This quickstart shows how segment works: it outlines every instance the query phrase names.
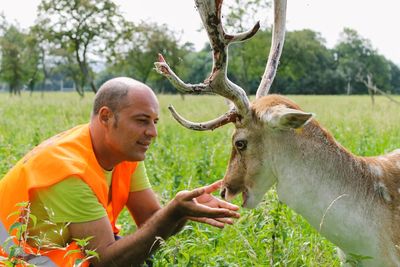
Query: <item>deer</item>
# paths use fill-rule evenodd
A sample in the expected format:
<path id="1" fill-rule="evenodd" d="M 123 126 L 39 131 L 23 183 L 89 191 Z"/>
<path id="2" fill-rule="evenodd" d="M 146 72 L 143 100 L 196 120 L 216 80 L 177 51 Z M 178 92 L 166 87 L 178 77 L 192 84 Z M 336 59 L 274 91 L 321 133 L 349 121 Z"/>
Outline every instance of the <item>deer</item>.
<path id="1" fill-rule="evenodd" d="M 286 97 L 268 93 L 276 73 L 285 38 L 285 25 L 287 4 L 287 0 L 274 0 L 274 21 L 272 31 L 272 42 L 264 73 L 256 93 L 256 98 L 251 102 L 242 88 L 228 79 L 227 75 L 228 57 L 228 46 L 233 43 L 244 41 L 252 37 L 260 27 L 259 21 L 248 31 L 235 34 L 226 34 L 221 21 L 221 9 L 223 0 L 194 0 L 208 36 L 212 50 L 213 62 L 212 70 L 209 76 L 203 83 L 191 84 L 183 82 L 173 71 L 161 54 L 155 64 L 156 71 L 167 78 L 177 90 L 183 93 L 200 94 L 217 94 L 229 100 L 232 104 L 226 113 L 212 120 L 204 122 L 193 122 L 184 118 L 172 106 L 168 106 L 174 118 L 183 126 L 192 130 L 203 131 L 212 130 L 232 122 L 235 127 L 232 137 L 232 152 L 221 187 L 221 197 L 229 201 L 241 193 L 243 201 L 242 206 L 246 208 L 254 208 L 261 202 L 266 192 L 275 184 L 279 200 L 302 216 L 327 239 L 337 246 L 343 266 L 351 266 L 352 255 L 362 255 L 361 266 L 400 266 L 400 149 L 384 155 L 369 157 L 362 157 L 353 154 L 335 140 L 331 134 L 317 122 L 313 113 L 303 111 L 298 105 Z"/>

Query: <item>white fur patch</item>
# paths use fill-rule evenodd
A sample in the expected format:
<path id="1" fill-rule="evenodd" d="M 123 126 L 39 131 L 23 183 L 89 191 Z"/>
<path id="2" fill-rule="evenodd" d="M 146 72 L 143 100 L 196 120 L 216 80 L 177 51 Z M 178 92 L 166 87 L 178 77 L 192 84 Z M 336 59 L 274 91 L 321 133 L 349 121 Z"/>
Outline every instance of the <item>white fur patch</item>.
<path id="1" fill-rule="evenodd" d="M 383 162 L 387 162 L 390 160 L 385 156 L 382 156 L 378 157 L 378 161 L 379 160 Z"/>
<path id="2" fill-rule="evenodd" d="M 400 154 L 400 149 L 395 149 L 395 150 L 389 153 L 390 154 Z"/>
<path id="3" fill-rule="evenodd" d="M 383 171 L 381 167 L 377 165 L 370 165 L 369 167 L 371 172 L 376 176 L 381 177 L 383 175 Z"/>
<path id="4" fill-rule="evenodd" d="M 379 183 L 374 183 L 374 189 L 386 202 L 390 202 L 391 201 L 391 197 L 384 183 L 382 182 L 377 182 Z"/>

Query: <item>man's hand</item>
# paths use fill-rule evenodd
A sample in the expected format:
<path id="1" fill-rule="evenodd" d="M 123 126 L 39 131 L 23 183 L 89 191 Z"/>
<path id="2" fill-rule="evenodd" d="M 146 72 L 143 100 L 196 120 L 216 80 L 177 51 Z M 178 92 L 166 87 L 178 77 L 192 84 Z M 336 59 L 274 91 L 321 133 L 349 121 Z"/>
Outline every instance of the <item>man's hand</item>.
<path id="1" fill-rule="evenodd" d="M 214 208 L 223 208 L 235 211 L 239 210 L 239 207 L 230 203 L 220 199 L 212 195 L 211 193 L 219 189 L 223 180 L 219 180 L 210 185 L 203 187 L 205 189 L 205 193 L 195 199 L 196 202 L 203 205 Z M 209 224 L 216 227 L 223 228 L 225 224 L 233 224 L 233 219 L 225 217 L 218 218 L 194 217 L 190 217 L 191 220 Z"/>
<path id="2" fill-rule="evenodd" d="M 222 181 L 220 180 L 210 185 L 196 189 L 192 191 L 182 191 L 177 194 L 173 202 L 178 213 L 191 220 L 209 224 L 219 228 L 223 228 L 225 224 L 232 224 L 233 222 L 232 218 L 239 218 L 240 216 L 236 211 L 240 208 L 237 206 L 229 203 L 215 197 L 211 193 L 219 189 Z"/>

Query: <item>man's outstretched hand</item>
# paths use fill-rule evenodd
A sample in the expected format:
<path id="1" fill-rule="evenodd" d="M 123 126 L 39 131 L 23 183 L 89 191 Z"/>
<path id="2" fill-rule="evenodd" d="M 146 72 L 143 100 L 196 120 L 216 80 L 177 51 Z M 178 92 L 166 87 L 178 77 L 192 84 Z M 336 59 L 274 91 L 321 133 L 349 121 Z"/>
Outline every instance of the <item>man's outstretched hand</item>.
<path id="1" fill-rule="evenodd" d="M 177 194 L 171 204 L 174 204 L 178 214 L 191 220 L 208 224 L 222 229 L 226 224 L 232 224 L 233 222 L 232 218 L 239 218 L 240 214 L 236 212 L 239 208 L 239 207 L 215 197 L 211 193 L 219 189 L 222 182 L 222 179 L 210 185 L 195 189 L 191 191 L 182 191 Z"/>

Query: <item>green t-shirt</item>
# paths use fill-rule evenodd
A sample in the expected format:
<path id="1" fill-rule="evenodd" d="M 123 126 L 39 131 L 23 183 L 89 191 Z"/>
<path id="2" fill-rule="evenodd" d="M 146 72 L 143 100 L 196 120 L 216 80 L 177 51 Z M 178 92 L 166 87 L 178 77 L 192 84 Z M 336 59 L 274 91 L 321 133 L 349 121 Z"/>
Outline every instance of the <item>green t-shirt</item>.
<path id="1" fill-rule="evenodd" d="M 48 188 L 36 190 L 33 194 L 31 204 L 31 213 L 37 217 L 37 222 L 35 226 L 32 225 L 28 230 L 30 236 L 40 240 L 41 243 L 35 245 L 44 246 L 64 246 L 70 240 L 70 235 L 67 227 L 68 223 L 76 223 L 92 221 L 108 215 L 106 211 L 88 184 L 78 177 L 72 176 Z M 151 187 L 146 171 L 145 164 L 140 162 L 136 170 L 132 176 L 130 188 L 130 192 L 140 191 Z M 104 171 L 109 186 L 111 185 L 112 171 Z"/>

